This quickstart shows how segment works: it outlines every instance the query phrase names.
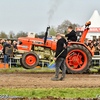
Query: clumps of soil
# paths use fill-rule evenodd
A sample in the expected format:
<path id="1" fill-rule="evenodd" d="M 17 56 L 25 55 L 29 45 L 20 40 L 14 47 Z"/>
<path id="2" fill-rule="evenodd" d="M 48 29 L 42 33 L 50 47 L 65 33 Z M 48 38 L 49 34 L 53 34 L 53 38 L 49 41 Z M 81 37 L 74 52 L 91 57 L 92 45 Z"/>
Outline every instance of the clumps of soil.
<path id="1" fill-rule="evenodd" d="M 62 98 L 58 97 L 60 98 L 56 98 L 49 96 L 46 97 L 48 98 L 34 98 L 36 97 L 32 98 L 26 98 L 28 97 L 20 98 L 16 98 L 4 99 L 0 99 L 1 100 L 100 100 L 100 99 L 96 98 Z"/>

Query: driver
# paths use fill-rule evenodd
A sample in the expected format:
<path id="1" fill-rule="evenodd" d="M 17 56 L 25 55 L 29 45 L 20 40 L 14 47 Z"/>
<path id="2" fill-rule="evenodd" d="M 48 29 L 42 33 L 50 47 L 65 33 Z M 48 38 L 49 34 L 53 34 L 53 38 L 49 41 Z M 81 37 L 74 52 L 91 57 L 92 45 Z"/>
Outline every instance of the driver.
<path id="1" fill-rule="evenodd" d="M 77 40 L 77 36 L 75 31 L 73 30 L 72 26 L 69 26 L 68 29 L 69 34 L 63 35 L 62 33 L 61 36 L 66 37 L 68 37 L 68 39 L 66 40 L 71 41 L 76 41 Z"/>

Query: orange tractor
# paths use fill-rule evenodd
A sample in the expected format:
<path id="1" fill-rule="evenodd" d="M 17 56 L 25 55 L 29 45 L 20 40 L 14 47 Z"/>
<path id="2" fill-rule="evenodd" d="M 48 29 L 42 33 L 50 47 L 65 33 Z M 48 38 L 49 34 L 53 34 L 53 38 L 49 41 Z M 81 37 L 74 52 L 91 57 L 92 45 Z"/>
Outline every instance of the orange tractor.
<path id="1" fill-rule="evenodd" d="M 17 48 L 18 48 L 18 52 L 22 53 L 22 56 L 20 60 L 22 66 L 27 69 L 31 69 L 36 67 L 39 63 L 41 61 L 50 63 L 53 59 L 55 55 L 56 45 L 56 41 L 47 40 L 47 36 L 49 27 L 48 26 L 46 31 L 45 38 L 45 39 L 34 38 L 26 37 L 21 37 L 18 39 L 18 43 Z M 85 24 L 85 29 L 80 39 L 76 42 L 68 42 L 67 50 L 68 54 L 67 52 L 66 63 L 66 71 L 69 73 L 77 73 L 75 74 L 83 73 L 88 71 L 91 64 L 92 56 L 94 55 L 92 51 L 84 44 L 84 41 L 89 29 L 89 24 L 90 26 L 91 22 L 89 22 Z"/>

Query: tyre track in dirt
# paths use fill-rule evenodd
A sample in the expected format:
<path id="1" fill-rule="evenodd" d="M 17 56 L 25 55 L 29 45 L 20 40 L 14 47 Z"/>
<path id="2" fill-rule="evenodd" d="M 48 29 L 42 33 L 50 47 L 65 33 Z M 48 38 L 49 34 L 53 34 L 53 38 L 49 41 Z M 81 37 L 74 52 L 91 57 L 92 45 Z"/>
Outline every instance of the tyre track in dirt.
<path id="1" fill-rule="evenodd" d="M 66 77 L 64 81 L 51 81 L 51 78 L 54 77 L 54 72 L 30 72 L 32 73 L 28 72 L 0 72 L 0 88 L 4 87 L 5 88 L 35 88 L 33 89 L 42 88 L 96 88 L 100 87 L 100 74 L 66 74 Z M 60 75 L 61 77 L 61 74 Z"/>

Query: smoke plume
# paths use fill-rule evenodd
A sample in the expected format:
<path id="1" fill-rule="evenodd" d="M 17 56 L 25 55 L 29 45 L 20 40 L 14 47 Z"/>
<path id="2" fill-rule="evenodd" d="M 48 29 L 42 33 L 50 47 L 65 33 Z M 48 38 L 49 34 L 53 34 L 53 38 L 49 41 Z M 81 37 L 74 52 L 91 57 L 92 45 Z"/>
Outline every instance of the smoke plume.
<path id="1" fill-rule="evenodd" d="M 49 17 L 48 18 L 48 25 L 49 25 L 54 14 L 57 10 L 60 5 L 61 5 L 64 0 L 50 0 L 50 6 L 51 6 L 49 11 L 48 12 Z"/>

